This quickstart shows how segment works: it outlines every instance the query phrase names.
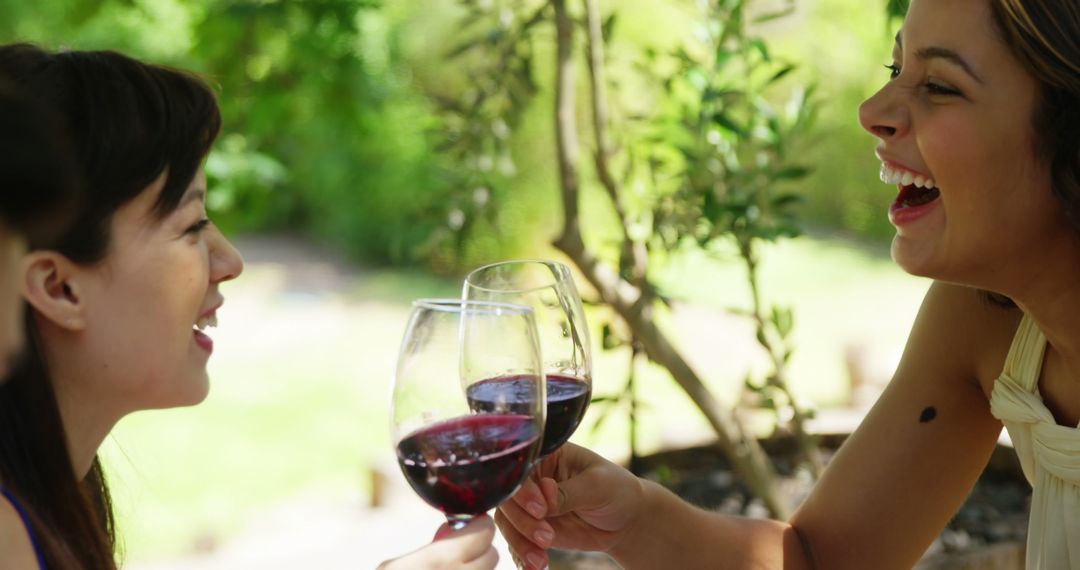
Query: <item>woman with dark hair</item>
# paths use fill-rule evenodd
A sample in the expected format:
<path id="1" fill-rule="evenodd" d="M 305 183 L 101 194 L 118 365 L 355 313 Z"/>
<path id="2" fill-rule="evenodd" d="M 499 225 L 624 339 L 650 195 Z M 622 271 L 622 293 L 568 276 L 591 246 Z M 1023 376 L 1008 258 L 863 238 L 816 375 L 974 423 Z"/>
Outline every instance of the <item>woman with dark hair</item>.
<path id="1" fill-rule="evenodd" d="M 137 410 L 194 405 L 205 399 L 209 388 L 206 367 L 214 343 L 204 330 L 217 325 L 216 313 L 224 301 L 219 285 L 240 275 L 244 265 L 237 251 L 206 217 L 207 184 L 201 165 L 220 129 L 220 114 L 213 94 L 203 81 L 186 72 L 142 63 L 113 51 L 49 53 L 30 44 L 0 45 L 0 70 L 29 95 L 57 112 L 83 178 L 82 206 L 74 211 L 70 226 L 49 244 L 31 243 L 19 270 L 20 287 L 29 307 L 25 321 L 26 355 L 0 390 L 0 482 L 11 505 L 20 508 L 26 519 L 0 516 L 0 566 L 28 564 L 37 555 L 40 567 L 54 569 L 83 568 L 95 570 L 115 568 L 115 535 L 109 495 L 97 453 L 102 440 L 122 417 Z M 488 519 L 386 566 L 440 567 L 447 562 L 491 569 L 497 557 L 490 543 L 495 528 Z"/>
<path id="2" fill-rule="evenodd" d="M 1076 0 L 913 0 L 896 42 L 886 85 L 860 107 L 860 122 L 877 139 L 882 181 L 899 190 L 888 214 L 896 229 L 891 256 L 905 271 L 933 279 L 893 380 L 863 422 L 832 460 L 810 495 L 788 522 L 727 517 L 692 507 L 658 485 L 638 478 L 587 450 L 569 444 L 545 460 L 538 473 L 495 517 L 515 556 L 534 569 L 546 565 L 546 547 L 605 550 L 626 568 L 765 568 L 874 569 L 911 568 L 961 505 L 987 462 L 1004 423 L 1033 490 L 1026 557 L 1028 570 L 1080 570 L 1080 311 L 1080 5 Z"/>

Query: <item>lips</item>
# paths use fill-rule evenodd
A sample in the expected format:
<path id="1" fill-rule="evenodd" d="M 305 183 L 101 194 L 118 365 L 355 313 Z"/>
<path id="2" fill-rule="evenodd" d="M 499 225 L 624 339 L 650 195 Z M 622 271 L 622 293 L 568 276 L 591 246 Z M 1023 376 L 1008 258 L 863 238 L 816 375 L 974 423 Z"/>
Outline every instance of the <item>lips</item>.
<path id="1" fill-rule="evenodd" d="M 205 334 L 198 330 L 193 330 L 193 336 L 196 344 L 208 352 L 213 352 L 213 339 Z"/>

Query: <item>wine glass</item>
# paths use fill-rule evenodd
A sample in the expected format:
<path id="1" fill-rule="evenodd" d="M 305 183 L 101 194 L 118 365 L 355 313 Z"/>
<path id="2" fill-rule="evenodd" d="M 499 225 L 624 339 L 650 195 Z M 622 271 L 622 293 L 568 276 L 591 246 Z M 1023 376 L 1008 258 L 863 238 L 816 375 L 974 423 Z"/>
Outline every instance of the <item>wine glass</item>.
<path id="1" fill-rule="evenodd" d="M 548 456 L 569 439 L 583 418 L 591 397 L 591 353 L 588 330 L 581 301 L 568 268 L 561 263 L 545 260 L 510 260 L 487 265 L 474 270 L 466 276 L 463 292 L 464 299 L 515 303 L 531 307 L 535 313 L 540 340 L 547 399 L 547 415 L 540 457 Z M 493 378 L 470 386 L 468 394 L 474 408 L 480 410 L 490 408 L 506 379 Z"/>
<path id="2" fill-rule="evenodd" d="M 445 299 L 415 300 L 399 353 L 392 397 L 392 431 L 400 467 L 411 487 L 428 503 L 445 514 L 452 529 L 461 529 L 473 517 L 499 505 L 521 486 L 538 454 L 543 427 L 545 407 L 539 346 L 533 311 L 528 307 L 504 303 Z M 472 410 L 464 394 L 471 385 L 495 377 L 514 378 L 515 390 L 510 403 L 485 410 Z"/>

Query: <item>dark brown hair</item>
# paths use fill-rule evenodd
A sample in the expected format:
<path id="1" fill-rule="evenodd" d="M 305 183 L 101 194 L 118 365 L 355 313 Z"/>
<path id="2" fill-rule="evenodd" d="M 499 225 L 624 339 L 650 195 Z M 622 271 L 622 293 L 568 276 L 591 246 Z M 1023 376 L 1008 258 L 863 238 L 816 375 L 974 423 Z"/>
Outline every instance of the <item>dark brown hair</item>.
<path id="1" fill-rule="evenodd" d="M 32 248 L 48 247 L 81 264 L 96 264 L 109 253 L 111 219 L 117 210 L 143 192 L 159 176 L 166 172 L 165 184 L 154 209 L 159 218 L 174 210 L 209 150 L 220 129 L 220 113 L 213 93 L 201 79 L 182 71 L 143 63 L 113 51 L 67 51 L 51 53 L 30 44 L 0 45 L 0 73 L 9 76 L 16 86 L 56 111 L 83 178 L 83 200 L 69 228 L 52 244 L 31 243 Z M 70 458 L 59 410 L 30 310 L 26 319 L 27 355 L 6 384 L 0 387 L 0 481 L 20 497 L 32 513 L 34 532 L 41 540 L 49 568 L 86 568 L 95 570 L 115 568 L 115 535 L 108 489 L 97 458 L 85 479 L 78 481 Z"/>
<path id="2" fill-rule="evenodd" d="M 1053 191 L 1073 225 L 1080 233 L 1080 5 L 1074 0 L 992 0 L 992 11 L 996 26 L 1013 53 L 1030 71 L 1039 84 L 1039 96 L 1032 119 L 1037 155 L 1046 159 L 1050 169 Z"/>
<path id="3" fill-rule="evenodd" d="M 74 209 L 79 177 L 73 159 L 70 147 L 59 133 L 59 127 L 54 116 L 47 110 L 19 91 L 5 78 L 0 75 L 0 224 L 34 242 L 46 242 L 62 228 L 68 216 Z"/>

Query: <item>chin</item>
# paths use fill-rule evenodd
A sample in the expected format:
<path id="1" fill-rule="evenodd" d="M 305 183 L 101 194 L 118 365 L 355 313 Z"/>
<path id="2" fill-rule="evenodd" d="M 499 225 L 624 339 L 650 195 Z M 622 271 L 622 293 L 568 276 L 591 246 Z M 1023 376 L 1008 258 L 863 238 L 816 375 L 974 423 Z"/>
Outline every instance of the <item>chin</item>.
<path id="1" fill-rule="evenodd" d="M 182 405 L 187 406 L 192 406 L 200 404 L 208 397 L 209 391 L 209 378 L 204 374 L 197 386 L 192 386 L 196 389 L 189 394 L 190 398 Z"/>
<path id="2" fill-rule="evenodd" d="M 164 409 L 195 406 L 201 403 L 207 398 L 209 391 L 209 381 L 205 373 L 200 377 L 189 381 L 185 383 L 181 390 L 163 396 L 155 409 Z"/>
<path id="3" fill-rule="evenodd" d="M 936 272 L 931 257 L 925 247 L 921 247 L 898 235 L 893 238 L 890 250 L 892 260 L 902 269 L 909 274 L 920 277 L 937 278 L 941 276 L 940 267 Z"/>

